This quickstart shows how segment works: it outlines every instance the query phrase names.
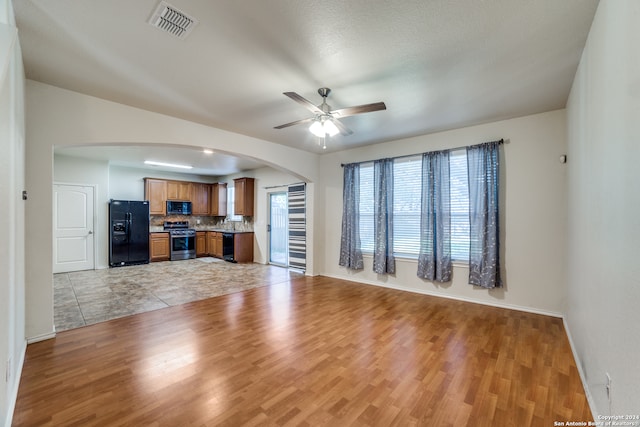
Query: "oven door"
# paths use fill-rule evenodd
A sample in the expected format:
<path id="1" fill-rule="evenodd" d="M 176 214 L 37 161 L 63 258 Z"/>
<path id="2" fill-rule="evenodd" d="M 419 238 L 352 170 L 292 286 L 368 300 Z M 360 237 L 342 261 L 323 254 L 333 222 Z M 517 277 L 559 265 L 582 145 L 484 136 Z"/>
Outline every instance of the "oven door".
<path id="1" fill-rule="evenodd" d="M 194 258 L 196 257 L 195 242 L 195 235 L 177 235 L 171 234 L 171 249 L 170 260 L 180 260 Z"/>

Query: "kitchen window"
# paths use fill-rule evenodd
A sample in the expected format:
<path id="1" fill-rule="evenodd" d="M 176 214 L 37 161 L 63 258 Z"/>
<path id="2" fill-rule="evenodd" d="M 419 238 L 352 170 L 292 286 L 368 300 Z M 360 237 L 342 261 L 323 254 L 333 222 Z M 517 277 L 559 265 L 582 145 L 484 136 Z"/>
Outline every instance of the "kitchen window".
<path id="1" fill-rule="evenodd" d="M 417 259 L 420 246 L 421 192 L 421 155 L 394 159 L 393 216 L 394 256 Z M 451 246 L 452 260 L 460 262 L 469 262 L 469 204 L 466 149 L 458 149 L 450 152 L 451 231 Z M 360 163 L 360 180 L 359 227 L 362 252 L 372 254 L 374 249 L 374 205 L 373 162 Z"/>
<path id="2" fill-rule="evenodd" d="M 243 219 L 242 215 L 235 215 L 235 187 L 227 187 L 227 197 L 228 219 L 230 221 L 242 221 Z"/>

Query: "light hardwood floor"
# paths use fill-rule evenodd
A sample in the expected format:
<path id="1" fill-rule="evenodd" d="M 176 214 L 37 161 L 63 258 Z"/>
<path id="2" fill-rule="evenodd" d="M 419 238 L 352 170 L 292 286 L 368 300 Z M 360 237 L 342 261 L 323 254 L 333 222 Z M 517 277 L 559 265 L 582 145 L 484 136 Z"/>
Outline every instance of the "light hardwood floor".
<path id="1" fill-rule="evenodd" d="M 275 425 L 336 426 L 359 425 L 384 426 L 553 426 L 555 421 L 587 421 L 592 419 L 561 319 L 398 291 L 323 277 L 296 277 L 290 281 L 144 313 L 60 333 L 55 339 L 28 345 L 14 418 L 14 426 L 98 426 Z"/>

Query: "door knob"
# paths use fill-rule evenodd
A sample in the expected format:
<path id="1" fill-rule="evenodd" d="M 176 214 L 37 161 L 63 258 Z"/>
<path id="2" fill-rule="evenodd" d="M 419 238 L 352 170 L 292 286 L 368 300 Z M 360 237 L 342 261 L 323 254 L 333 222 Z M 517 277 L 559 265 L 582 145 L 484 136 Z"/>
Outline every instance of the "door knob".
<path id="1" fill-rule="evenodd" d="M 88 234 L 91 235 L 94 233 L 90 230 L 89 232 L 88 230 Z"/>

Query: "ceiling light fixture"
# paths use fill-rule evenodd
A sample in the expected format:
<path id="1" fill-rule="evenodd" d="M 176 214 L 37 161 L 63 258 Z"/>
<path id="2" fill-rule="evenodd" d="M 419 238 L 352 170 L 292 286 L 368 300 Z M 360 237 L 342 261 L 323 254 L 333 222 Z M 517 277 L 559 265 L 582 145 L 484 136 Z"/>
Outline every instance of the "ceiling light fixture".
<path id="1" fill-rule="evenodd" d="M 322 138 L 326 136 L 324 135 L 334 136 L 338 134 L 339 130 L 335 124 L 329 119 L 325 117 L 321 117 L 313 122 L 309 128 L 310 132 L 316 136 Z"/>
<path id="2" fill-rule="evenodd" d="M 204 149 L 203 152 L 203 153 L 208 155 L 213 154 L 213 150 L 208 149 Z"/>
<path id="3" fill-rule="evenodd" d="M 144 163 L 148 165 L 168 167 L 186 169 L 192 169 L 193 167 L 189 165 L 184 165 L 167 163 L 145 160 Z"/>

